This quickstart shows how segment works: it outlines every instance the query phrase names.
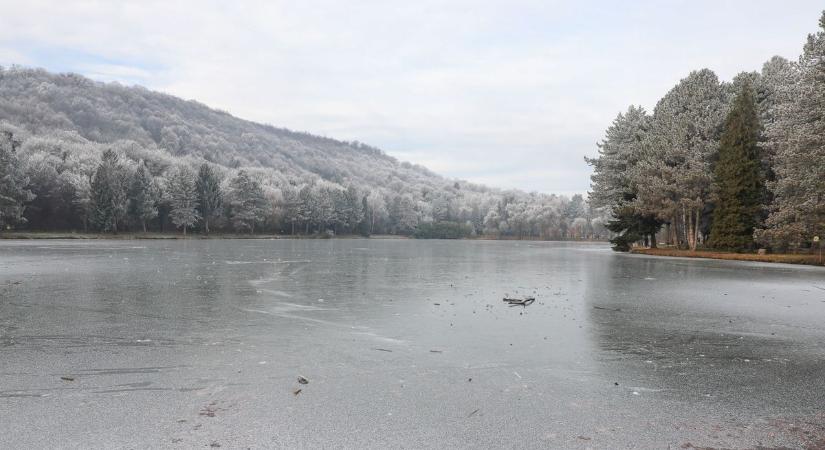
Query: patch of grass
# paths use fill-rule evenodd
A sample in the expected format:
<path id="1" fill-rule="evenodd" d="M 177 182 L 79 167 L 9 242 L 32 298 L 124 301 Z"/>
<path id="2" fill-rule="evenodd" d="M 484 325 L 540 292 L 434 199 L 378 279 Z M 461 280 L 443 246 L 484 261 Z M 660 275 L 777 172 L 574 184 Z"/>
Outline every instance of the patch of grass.
<path id="1" fill-rule="evenodd" d="M 763 262 L 813 265 L 823 265 L 819 258 L 819 254 L 766 254 L 762 255 L 755 253 L 741 253 L 701 250 L 694 251 L 671 248 L 633 248 L 631 253 L 660 256 L 698 258 Z"/>

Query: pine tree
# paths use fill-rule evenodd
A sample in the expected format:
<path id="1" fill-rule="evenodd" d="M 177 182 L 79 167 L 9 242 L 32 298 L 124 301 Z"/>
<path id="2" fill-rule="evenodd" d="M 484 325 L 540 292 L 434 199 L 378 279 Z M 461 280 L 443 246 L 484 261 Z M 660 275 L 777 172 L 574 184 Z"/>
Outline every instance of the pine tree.
<path id="1" fill-rule="evenodd" d="M 368 200 L 368 196 L 364 195 L 361 200 L 361 210 L 362 216 L 359 221 L 357 227 L 358 234 L 364 237 L 369 237 L 371 232 L 370 227 L 369 219 L 372 214 L 370 210 Z"/>
<path id="2" fill-rule="evenodd" d="M 296 221 L 299 222 L 303 220 L 301 213 L 301 205 L 299 192 L 295 186 L 287 185 L 283 190 L 283 204 L 284 214 L 286 218 L 290 223 L 290 234 L 295 235 L 295 227 Z"/>
<path id="3" fill-rule="evenodd" d="M 254 233 L 256 223 L 262 219 L 263 215 L 264 194 L 260 184 L 255 180 L 251 178 L 245 170 L 240 170 L 236 176 L 230 183 L 230 204 L 231 218 L 234 228 L 238 230 L 243 230 L 248 229 L 250 233 Z"/>
<path id="4" fill-rule="evenodd" d="M 716 75 L 707 68 L 692 73 L 673 88 L 658 102 L 650 123 L 650 130 L 644 144 L 643 157 L 631 175 L 638 192 L 634 202 L 637 212 L 654 215 L 659 219 L 668 221 L 679 231 L 677 241 L 685 244 L 692 250 L 696 250 L 702 233 L 701 224 L 711 196 L 712 177 L 711 164 L 718 152 L 719 136 L 728 108 L 728 102 L 725 92 Z"/>
<path id="5" fill-rule="evenodd" d="M 774 165 L 775 181 L 768 183 L 774 198 L 765 229 L 757 232 L 759 241 L 769 246 L 782 248 L 804 246 L 810 243 L 813 237 L 825 235 L 825 11 L 820 20 L 820 31 L 809 36 L 798 62 L 783 71 L 782 77 L 786 82 L 777 89 L 778 104 L 776 121 L 767 125 L 768 141 L 774 154 Z"/>
<path id="6" fill-rule="evenodd" d="M 204 163 L 199 169 L 196 186 L 198 197 L 198 210 L 203 221 L 204 225 L 204 230 L 208 235 L 209 231 L 209 221 L 220 213 L 222 202 L 222 193 L 220 187 L 220 180 L 217 174 L 208 164 Z"/>
<path id="7" fill-rule="evenodd" d="M 315 200 L 312 211 L 312 219 L 318 227 L 317 232 L 320 233 L 326 230 L 327 226 L 335 220 L 335 208 L 334 201 L 335 191 L 331 186 L 323 185 L 315 185 L 316 189 L 313 189 L 313 195 Z"/>
<path id="8" fill-rule="evenodd" d="M 719 157 L 714 171 L 716 194 L 716 206 L 714 211 L 709 243 L 711 247 L 734 250 L 740 250 L 752 247 L 754 230 L 758 224 L 761 207 L 760 202 L 763 195 L 763 180 L 761 170 L 761 159 L 758 143 L 760 127 L 753 91 L 748 83 L 744 83 L 726 119 L 725 126 L 720 142 Z"/>
<path id="9" fill-rule="evenodd" d="M 15 140 L 11 132 L 6 131 L 1 138 L 0 147 L 0 230 L 26 221 L 23 215 L 25 207 L 25 202 L 33 200 L 34 196 L 31 191 L 27 189 L 29 181 L 16 152 L 19 142 Z"/>
<path id="10" fill-rule="evenodd" d="M 348 185 L 345 191 L 346 200 L 348 204 L 347 213 L 347 226 L 351 232 L 356 230 L 364 219 L 364 212 L 362 199 L 359 195 L 358 191 L 353 185 Z"/>
<path id="11" fill-rule="evenodd" d="M 316 200 L 313 194 L 314 190 L 311 185 L 305 185 L 299 192 L 298 196 L 297 215 L 296 217 L 304 223 L 305 227 L 305 234 L 309 234 L 309 230 L 311 225 L 314 207 Z"/>
<path id="12" fill-rule="evenodd" d="M 157 217 L 158 211 L 153 193 L 153 178 L 143 163 L 140 163 L 132 178 L 128 193 L 128 214 L 135 221 L 141 224 L 144 234 L 147 230 L 147 221 Z"/>
<path id="13" fill-rule="evenodd" d="M 102 231 L 112 231 L 116 233 L 118 229 L 118 221 L 123 217 L 126 207 L 126 192 L 122 167 L 119 162 L 119 156 L 110 149 L 103 152 L 101 162 L 96 171 L 91 183 L 92 222 Z"/>
<path id="14" fill-rule="evenodd" d="M 198 197 L 196 189 L 196 176 L 187 166 L 179 166 L 169 175 L 167 183 L 167 194 L 169 198 L 171 207 L 170 216 L 173 223 L 178 227 L 182 227 L 184 236 L 186 235 L 187 227 L 191 227 L 198 221 L 200 217 L 197 211 L 198 203 Z"/>
<path id="15" fill-rule="evenodd" d="M 655 234 L 662 224 L 652 212 L 641 213 L 632 205 L 637 196 L 637 190 L 632 178 L 642 157 L 643 145 L 649 131 L 650 118 L 642 107 L 630 106 L 627 112 L 619 114 L 607 130 L 605 139 L 599 144 L 599 157 L 594 159 L 585 158 L 587 163 L 594 167 L 594 173 L 591 177 L 590 205 L 594 208 L 609 208 L 613 217 L 605 227 L 616 235 L 610 240 L 615 251 L 629 251 L 634 242 L 645 240 L 652 246 L 656 246 Z M 577 202 L 571 201 L 568 214 L 579 214 Z"/>

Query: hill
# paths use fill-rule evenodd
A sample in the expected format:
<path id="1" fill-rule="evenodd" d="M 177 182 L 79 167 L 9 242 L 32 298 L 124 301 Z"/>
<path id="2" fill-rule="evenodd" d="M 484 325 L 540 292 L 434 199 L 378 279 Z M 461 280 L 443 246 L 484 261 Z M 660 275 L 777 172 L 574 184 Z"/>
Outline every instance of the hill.
<path id="1" fill-rule="evenodd" d="M 97 82 L 76 74 L 53 74 L 41 69 L 15 68 L 0 69 L 0 124 L 12 139 L 5 143 L 22 160 L 33 198 L 25 199 L 24 221 L 18 221 L 15 226 L 37 229 L 60 229 L 85 228 L 93 222 L 92 185 L 104 150 L 113 149 L 124 180 L 133 178 L 139 166 L 145 166 L 156 188 L 154 204 L 159 213 L 147 221 L 150 228 L 170 228 L 169 177 L 182 165 L 195 171 L 206 162 L 217 174 L 223 191 L 231 198 L 233 180 L 241 170 L 262 188 L 263 197 L 256 223 L 261 230 L 292 232 L 296 224 L 305 231 L 331 229 L 352 233 L 360 222 L 372 233 L 411 233 L 420 222 L 447 221 L 471 224 L 475 233 L 564 238 L 590 235 L 594 232 L 584 199 L 569 199 L 549 194 L 503 191 L 440 176 L 423 167 L 400 161 L 371 146 L 356 142 L 347 142 L 247 121 L 204 105 L 140 87 Z M 224 201 L 213 222 L 216 227 L 234 227 L 230 202 Z M 340 219 L 335 196 L 344 198 L 347 191 L 351 195 L 349 208 L 358 210 L 347 220 Z M 120 219 L 121 227 L 136 227 L 136 220 L 128 214 L 130 199 L 125 197 Z"/>

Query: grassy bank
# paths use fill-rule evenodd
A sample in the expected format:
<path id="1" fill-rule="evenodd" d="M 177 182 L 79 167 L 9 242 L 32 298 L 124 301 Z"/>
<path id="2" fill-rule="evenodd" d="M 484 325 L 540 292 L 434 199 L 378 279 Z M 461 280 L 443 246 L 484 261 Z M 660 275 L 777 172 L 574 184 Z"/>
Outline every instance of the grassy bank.
<path id="1" fill-rule="evenodd" d="M 669 248 L 660 248 L 646 249 L 639 248 L 631 250 L 632 253 L 659 256 L 699 258 L 746 261 L 812 265 L 823 265 L 820 261 L 818 254 L 767 254 L 761 255 L 754 253 L 739 253 L 701 250 L 694 251 Z"/>

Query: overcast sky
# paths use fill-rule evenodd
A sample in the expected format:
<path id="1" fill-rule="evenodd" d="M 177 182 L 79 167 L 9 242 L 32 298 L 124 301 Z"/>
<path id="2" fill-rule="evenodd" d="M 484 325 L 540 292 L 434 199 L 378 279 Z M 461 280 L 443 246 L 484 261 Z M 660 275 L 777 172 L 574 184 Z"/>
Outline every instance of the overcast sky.
<path id="1" fill-rule="evenodd" d="M 651 110 L 658 98 L 691 70 L 708 67 L 726 81 L 741 70 L 757 70 L 773 54 L 796 58 L 807 34 L 816 30 L 823 3 L 815 0 L 611 1 L 311 1 L 209 2 L 205 1 L 55 2 L 1 0 L 3 14 L 0 23 L 0 63 L 42 67 L 52 71 L 81 73 L 96 79 L 140 85 L 217 107 L 242 118 L 346 140 L 358 140 L 381 148 L 395 157 L 424 165 L 444 175 L 502 187 L 568 194 L 587 191 L 589 170 L 582 156 L 596 154 L 596 144 L 615 115 L 633 102 Z"/>

